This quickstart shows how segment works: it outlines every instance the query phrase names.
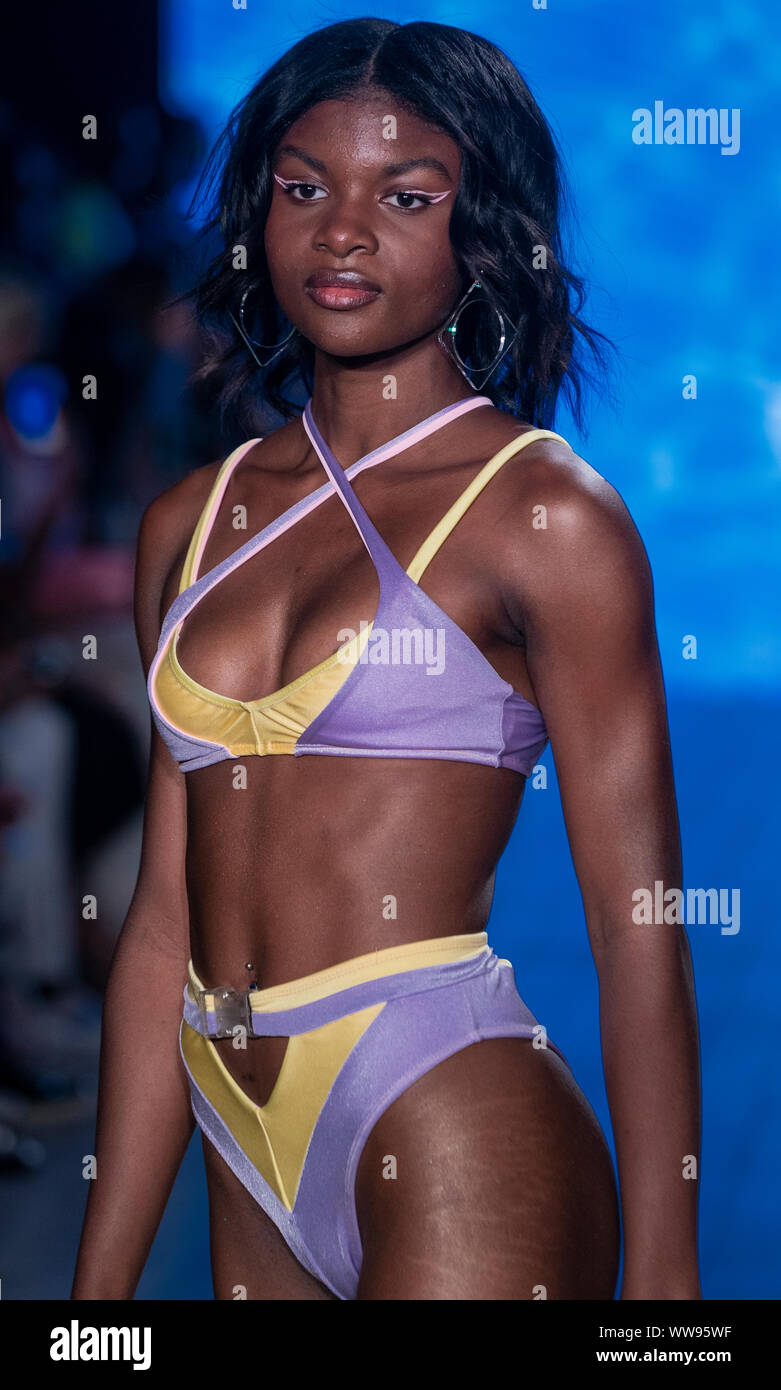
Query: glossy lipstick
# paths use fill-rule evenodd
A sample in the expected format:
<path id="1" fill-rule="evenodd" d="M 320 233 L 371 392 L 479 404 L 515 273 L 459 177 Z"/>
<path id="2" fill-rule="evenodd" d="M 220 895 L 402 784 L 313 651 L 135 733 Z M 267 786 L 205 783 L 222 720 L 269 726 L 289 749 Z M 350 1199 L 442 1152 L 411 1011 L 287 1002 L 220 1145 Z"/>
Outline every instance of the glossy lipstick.
<path id="1" fill-rule="evenodd" d="M 307 294 L 322 307 L 338 310 L 347 310 L 361 307 L 373 301 L 381 292 L 379 286 L 352 271 L 321 270 L 313 273 L 307 280 L 304 287 Z"/>

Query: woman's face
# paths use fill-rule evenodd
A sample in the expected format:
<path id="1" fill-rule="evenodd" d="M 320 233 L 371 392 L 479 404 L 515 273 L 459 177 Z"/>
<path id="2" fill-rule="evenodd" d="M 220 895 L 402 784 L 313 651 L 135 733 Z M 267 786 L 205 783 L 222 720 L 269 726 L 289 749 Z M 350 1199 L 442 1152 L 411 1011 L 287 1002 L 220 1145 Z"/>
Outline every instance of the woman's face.
<path id="1" fill-rule="evenodd" d="M 352 356 L 392 351 L 438 329 L 462 295 L 464 284 L 449 237 L 449 223 L 459 185 L 461 157 L 456 142 L 400 107 L 391 95 L 376 91 L 370 98 L 325 101 L 312 107 L 287 130 L 272 158 L 273 195 L 265 230 L 265 246 L 275 297 L 286 316 L 317 349 L 335 356 Z M 351 272 L 375 287 L 371 292 L 354 284 L 307 284 L 318 272 Z"/>

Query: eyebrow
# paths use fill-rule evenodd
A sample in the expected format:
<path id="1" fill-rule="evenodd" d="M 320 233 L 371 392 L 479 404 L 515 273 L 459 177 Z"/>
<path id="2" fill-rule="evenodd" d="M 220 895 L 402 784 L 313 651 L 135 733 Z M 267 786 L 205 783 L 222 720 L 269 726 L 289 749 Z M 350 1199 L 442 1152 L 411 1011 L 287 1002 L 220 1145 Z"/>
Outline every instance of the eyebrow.
<path id="1" fill-rule="evenodd" d="M 427 168 L 439 173 L 450 179 L 452 176 L 446 166 L 438 159 L 428 156 L 393 162 L 382 167 L 378 173 L 383 176 L 401 175 L 414 168 Z M 285 144 L 279 148 L 276 154 L 276 160 L 286 155 L 297 157 L 317 172 L 327 174 L 327 167 L 324 162 L 308 154 L 301 148 L 291 144 Z"/>

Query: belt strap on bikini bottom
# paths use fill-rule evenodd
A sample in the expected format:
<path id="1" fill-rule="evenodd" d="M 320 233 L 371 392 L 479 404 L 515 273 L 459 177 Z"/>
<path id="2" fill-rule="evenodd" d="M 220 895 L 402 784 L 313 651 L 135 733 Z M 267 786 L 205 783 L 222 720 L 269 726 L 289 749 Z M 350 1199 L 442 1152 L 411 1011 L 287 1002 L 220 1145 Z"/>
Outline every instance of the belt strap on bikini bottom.
<path id="1" fill-rule="evenodd" d="M 189 981 L 184 990 L 184 1021 L 200 1033 L 211 1038 L 236 1037 L 237 1030 L 244 1029 L 248 1036 L 286 1036 L 310 1030 L 343 1015 L 399 995 L 410 994 L 460 981 L 496 960 L 485 931 L 422 941 L 375 951 L 296 980 L 265 989 L 238 991 L 230 987 L 206 988 L 189 961 Z"/>

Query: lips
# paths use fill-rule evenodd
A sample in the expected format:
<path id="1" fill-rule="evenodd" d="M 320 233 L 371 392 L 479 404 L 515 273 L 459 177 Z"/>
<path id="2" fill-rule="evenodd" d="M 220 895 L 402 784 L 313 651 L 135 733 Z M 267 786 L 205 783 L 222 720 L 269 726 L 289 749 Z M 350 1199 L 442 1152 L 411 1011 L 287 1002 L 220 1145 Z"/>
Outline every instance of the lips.
<path id="1" fill-rule="evenodd" d="M 379 292 L 380 288 L 377 284 L 361 276 L 355 271 L 321 269 L 310 275 L 306 282 L 307 287 L 320 287 L 339 286 Z"/>
<path id="2" fill-rule="evenodd" d="M 305 290 L 310 297 L 322 307 L 333 309 L 353 309 L 372 302 L 381 292 L 379 285 L 352 271 L 339 271 L 323 269 L 313 272 L 305 283 Z"/>

